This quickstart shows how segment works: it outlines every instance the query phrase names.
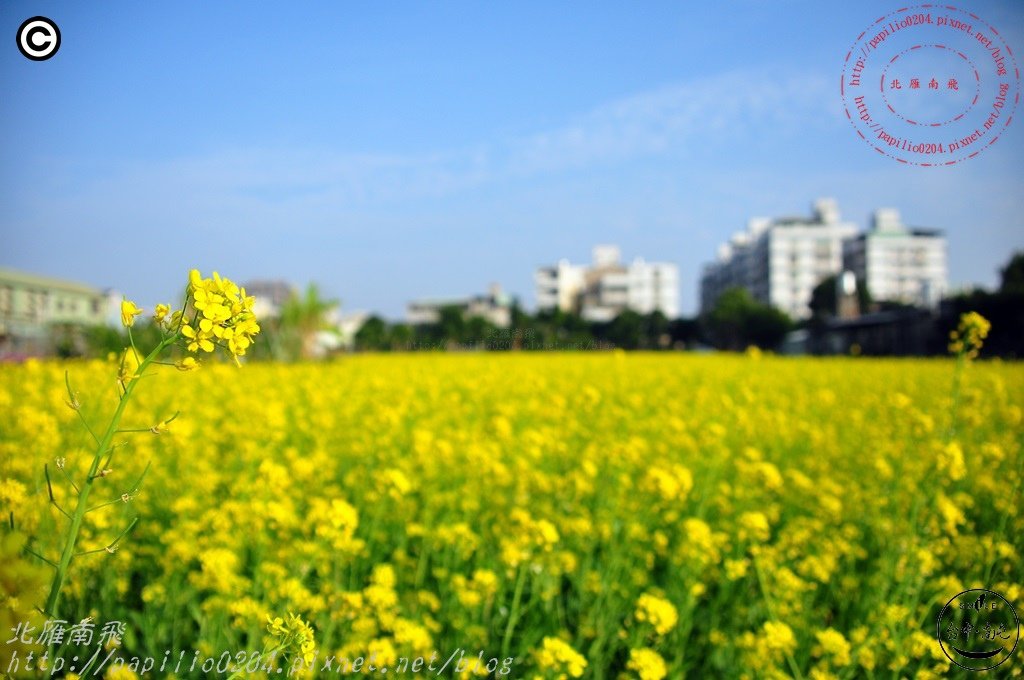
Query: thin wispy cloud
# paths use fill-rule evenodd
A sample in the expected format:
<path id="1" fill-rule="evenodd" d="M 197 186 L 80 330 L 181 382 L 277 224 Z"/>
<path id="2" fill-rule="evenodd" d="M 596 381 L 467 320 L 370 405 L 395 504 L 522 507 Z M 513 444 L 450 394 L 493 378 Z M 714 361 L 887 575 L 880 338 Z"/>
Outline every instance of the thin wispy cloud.
<path id="1" fill-rule="evenodd" d="M 559 126 L 519 138 L 485 140 L 474 145 L 422 154 L 352 154 L 339 150 L 257 148 L 225 150 L 197 157 L 141 162 L 127 160 L 82 179 L 77 193 L 79 209 L 96 198 L 117 194 L 144 206 L 166 208 L 164 200 L 178 195 L 177 207 L 192 210 L 214 202 L 239 208 L 304 206 L 310 209 L 342 209 L 366 204 L 445 196 L 488 183 L 531 177 L 670 153 L 685 154 L 689 149 L 713 147 L 729 137 L 751 135 L 754 128 L 768 130 L 775 135 L 788 135 L 829 116 L 826 78 L 813 74 L 791 74 L 781 79 L 761 70 L 725 74 L 686 83 L 680 83 L 602 103 Z"/>
<path id="2" fill-rule="evenodd" d="M 747 136 L 754 129 L 773 129 L 776 134 L 785 135 L 830 117 L 828 101 L 834 96 L 822 75 L 812 73 L 780 75 L 765 70 L 728 73 L 687 83 L 676 84 L 606 103 L 559 129 L 542 132 L 511 145 L 507 171 L 516 174 L 530 174 L 667 152 L 684 144 L 715 145 L 726 135 Z"/>

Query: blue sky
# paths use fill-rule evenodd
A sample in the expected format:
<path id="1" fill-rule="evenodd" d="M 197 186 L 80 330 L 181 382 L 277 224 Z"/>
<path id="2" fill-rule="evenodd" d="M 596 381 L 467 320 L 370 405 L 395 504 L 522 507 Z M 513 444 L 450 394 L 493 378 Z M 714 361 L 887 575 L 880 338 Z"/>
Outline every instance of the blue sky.
<path id="1" fill-rule="evenodd" d="M 32 62 L 19 55 L 11 38 L 0 52 L 0 264 L 118 289 L 148 304 L 175 294 L 191 266 L 236 278 L 284 278 L 301 285 L 314 280 L 348 310 L 364 309 L 399 318 L 408 299 L 478 293 L 497 280 L 531 306 L 533 268 L 564 258 L 587 261 L 593 243 L 618 243 L 626 256 L 676 262 L 680 267 L 684 313 L 695 311 L 700 265 L 751 217 L 805 214 L 818 196 L 836 197 L 843 215 L 863 226 L 876 207 L 898 207 L 909 224 L 948 231 L 951 284 L 995 284 L 997 270 L 1024 241 L 1024 121 L 1018 121 L 983 155 L 948 168 L 905 167 L 877 154 L 855 135 L 846 119 L 838 89 L 845 53 L 862 29 L 899 5 L 892 2 L 829 3 L 795 0 L 737 0 L 693 3 L 126 3 L 4 2 L 0 7 L 0 31 L 12 38 L 23 20 L 39 13 L 61 28 L 62 49 L 51 61 Z M 1024 54 L 1024 2 L 991 0 L 961 3 L 998 28 L 1017 54 Z"/>

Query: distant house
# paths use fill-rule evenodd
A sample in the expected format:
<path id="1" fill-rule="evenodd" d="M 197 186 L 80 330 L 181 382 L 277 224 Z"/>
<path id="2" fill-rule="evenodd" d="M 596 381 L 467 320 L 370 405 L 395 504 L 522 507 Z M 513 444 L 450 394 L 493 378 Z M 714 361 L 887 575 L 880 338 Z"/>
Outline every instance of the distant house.
<path id="1" fill-rule="evenodd" d="M 295 287 L 286 281 L 280 280 L 255 280 L 244 283 L 244 287 L 248 296 L 255 296 L 254 312 L 258 318 L 279 318 L 283 308 L 290 298 L 297 294 Z"/>
<path id="2" fill-rule="evenodd" d="M 371 314 L 365 311 L 356 311 L 346 314 L 339 314 L 336 322 L 337 334 L 339 346 L 348 349 L 352 349 L 355 344 L 355 336 L 362 327 L 366 320 L 370 318 Z"/>
<path id="3" fill-rule="evenodd" d="M 0 267 L 0 356 L 29 356 L 47 354 L 54 350 L 55 335 L 69 329 L 106 324 L 109 317 L 111 306 L 109 293 L 100 289 L 74 282 L 31 274 Z"/>
<path id="4" fill-rule="evenodd" d="M 498 328 L 507 328 L 511 323 L 511 312 L 512 300 L 498 284 L 492 284 L 487 294 L 477 295 L 466 298 L 428 299 L 414 301 L 407 303 L 406 316 L 407 322 L 412 325 L 419 325 L 437 323 L 440 319 L 441 310 L 447 307 L 456 307 L 467 317 L 482 317 Z"/>

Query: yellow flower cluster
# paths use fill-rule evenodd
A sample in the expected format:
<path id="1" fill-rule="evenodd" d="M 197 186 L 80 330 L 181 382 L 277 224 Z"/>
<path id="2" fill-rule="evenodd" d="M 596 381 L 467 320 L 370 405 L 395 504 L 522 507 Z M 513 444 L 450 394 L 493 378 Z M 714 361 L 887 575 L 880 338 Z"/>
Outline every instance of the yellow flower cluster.
<path id="1" fill-rule="evenodd" d="M 664 660 L 657 652 L 652 649 L 646 648 L 630 650 L 629 660 L 627 664 L 627 669 L 634 671 L 640 680 L 661 680 L 666 677 L 667 673 L 666 665 Z"/>
<path id="2" fill-rule="evenodd" d="M 203 278 L 198 270 L 193 269 L 190 273 L 188 290 L 189 300 L 180 324 L 180 333 L 186 340 L 187 351 L 195 354 L 201 351 L 211 354 L 218 345 L 225 348 L 237 362 L 251 344 L 253 336 L 259 333 L 260 329 L 253 312 L 254 297 L 246 295 L 244 288 L 240 288 L 229 279 L 220 277 L 215 271 L 212 278 Z M 172 324 L 176 324 L 178 319 L 172 319 Z"/>
<path id="3" fill-rule="evenodd" d="M 540 650 L 536 653 L 537 668 L 547 674 L 539 677 L 550 677 L 559 680 L 565 680 L 569 678 L 578 678 L 582 676 L 588 664 L 584 657 L 571 647 L 568 643 L 557 637 L 545 637 L 542 642 Z"/>
<path id="4" fill-rule="evenodd" d="M 758 631 L 745 632 L 740 636 L 739 646 L 743 651 L 741 658 L 745 668 L 758 670 L 762 673 L 768 675 L 783 667 L 797 647 L 797 640 L 791 627 L 784 622 L 771 620 L 765 622 Z"/>
<path id="5" fill-rule="evenodd" d="M 837 667 L 846 667 L 851 661 L 851 646 L 842 633 L 831 628 L 815 632 L 817 644 L 813 651 L 815 655 L 827 657 L 831 664 Z"/>
<path id="6" fill-rule="evenodd" d="M 650 623 L 657 635 L 663 636 L 675 627 L 678 621 L 678 613 L 676 607 L 669 601 L 651 594 L 646 593 L 641 595 L 637 602 L 635 617 L 637 621 Z"/>
<path id="7" fill-rule="evenodd" d="M 316 648 L 314 633 L 313 629 L 296 614 L 291 613 L 285 618 L 267 616 L 267 630 L 275 640 L 275 647 L 286 653 L 301 657 L 307 665 L 312 664 Z"/>
<path id="8" fill-rule="evenodd" d="M 982 361 L 961 375 L 960 402 L 964 408 L 954 436 L 947 432 L 953 359 L 935 361 L 593 353 L 507 354 L 357 355 L 328 364 L 253 364 L 244 371 L 215 363 L 192 375 L 165 370 L 134 391 L 122 428 L 168 431 L 132 439 L 131 455 L 116 455 L 103 484 L 111 488 L 82 530 L 79 549 L 101 551 L 76 561 L 62 600 L 68 611 L 128 622 L 137 649 L 258 650 L 266 643 L 268 615 L 278 636 L 305 632 L 285 611 L 315 630 L 315 649 L 324 657 L 370 658 L 395 670 L 401 659 L 438 653 L 435 669 L 457 648 L 514 661 L 511 678 L 627 678 L 934 677 L 944 672 L 934 641 L 935 612 L 958 592 L 982 584 L 1019 603 L 1024 509 L 1012 491 L 1024 486 L 1024 365 Z M 55 500 L 66 507 L 74 493 L 61 469 L 80 479 L 88 472 L 90 446 L 68 407 L 62 362 L 0 363 L 0 516 L 34 538 L 29 548 L 52 559 L 66 520 L 49 502 L 43 465 L 48 463 Z M 75 396 L 85 412 L 107 399 L 120 359 L 75 362 Z M 141 519 L 114 555 L 102 550 L 125 525 L 126 512 Z M 143 492 L 126 505 L 117 496 L 131 489 L 151 461 Z M 168 429 L 168 404 L 189 405 Z M 308 632 L 294 655 L 313 650 Z M 122 375 L 129 381 L 135 370 L 128 355 Z"/>
<path id="9" fill-rule="evenodd" d="M 956 355 L 963 355 L 970 359 L 976 358 L 991 328 L 991 323 L 981 315 L 976 312 L 969 312 L 961 315 L 957 329 L 950 333 L 949 352 Z"/>
<path id="10" fill-rule="evenodd" d="M 189 355 L 179 360 L 176 365 L 180 370 L 189 371 L 198 368 L 199 363 L 196 357 L 200 352 L 213 353 L 218 346 L 226 350 L 238 365 L 240 357 L 245 355 L 260 327 L 253 311 L 255 297 L 247 296 L 245 289 L 214 272 L 212 278 L 204 278 L 197 269 L 190 270 L 186 299 L 183 308 L 172 312 L 169 304 L 156 304 L 153 316 L 154 321 L 168 339 L 182 338 Z M 132 301 L 123 299 L 120 309 L 122 324 L 131 331 L 136 317 L 144 312 Z M 133 344 L 130 349 L 135 366 L 130 374 L 126 373 L 124 360 L 119 381 L 123 389 L 134 374 L 134 370 L 141 360 Z"/>

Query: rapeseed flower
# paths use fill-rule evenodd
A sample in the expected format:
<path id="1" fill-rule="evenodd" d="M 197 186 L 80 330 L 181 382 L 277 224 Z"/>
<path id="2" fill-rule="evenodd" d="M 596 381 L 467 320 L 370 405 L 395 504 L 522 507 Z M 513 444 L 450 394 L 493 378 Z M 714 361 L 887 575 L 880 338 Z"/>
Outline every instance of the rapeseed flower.
<path id="1" fill-rule="evenodd" d="M 137 307 L 135 303 L 123 298 L 120 308 L 121 321 L 124 327 L 129 328 L 133 326 L 135 317 L 143 313 L 142 309 Z"/>
<path id="2" fill-rule="evenodd" d="M 787 624 L 776 621 L 766 621 L 762 628 L 764 642 L 767 648 L 776 651 L 784 653 L 791 653 L 796 647 L 796 639 L 792 630 Z"/>
<path id="3" fill-rule="evenodd" d="M 724 563 L 726 578 L 731 581 L 739 580 L 747 575 L 750 564 L 749 560 L 745 559 L 727 559 Z"/>
<path id="4" fill-rule="evenodd" d="M 758 511 L 744 512 L 739 519 L 739 524 L 740 528 L 739 535 L 741 540 L 752 540 L 758 542 L 766 541 L 770 535 L 770 523 L 768 517 L 762 512 Z"/>
<path id="5" fill-rule="evenodd" d="M 315 635 L 313 629 L 299 616 L 290 612 L 286 617 L 277 617 L 267 616 L 267 630 L 275 640 L 276 648 L 287 654 L 302 658 L 306 665 L 312 664 L 316 650 Z"/>
<path id="6" fill-rule="evenodd" d="M 845 667 L 851 662 L 851 645 L 841 633 L 833 628 L 828 628 L 815 633 L 817 644 L 814 650 L 815 656 L 828 658 L 832 665 L 836 667 Z"/>
<path id="7" fill-rule="evenodd" d="M 1008 361 L 967 366 L 961 401 L 971 415 L 951 437 L 939 425 L 949 404 L 949 363 L 929 361 L 820 360 L 657 354 L 552 356 L 522 353 L 503 355 L 360 355 L 313 367 L 257 364 L 241 373 L 217 364 L 195 375 L 155 368 L 140 382 L 132 358 L 77 362 L 70 368 L 77 397 L 64 394 L 64 364 L 46 361 L 0 366 L 0 515 L 36 537 L 29 548 L 52 560 L 63 516 L 49 501 L 42 467 L 47 464 L 56 502 L 73 511 L 68 473 L 81 484 L 86 434 L 68 424 L 101 411 L 94 399 L 116 374 L 142 396 L 126 409 L 124 427 L 113 439 L 115 458 L 90 505 L 114 502 L 87 515 L 80 549 L 101 552 L 76 561 L 64 596 L 68 610 L 132 622 L 132 645 L 158 650 L 178 645 L 220 654 L 227 639 L 251 640 L 267 619 L 298 613 L 326 654 L 391 660 L 438 651 L 437 668 L 456 647 L 515 657 L 513 677 L 671 677 L 757 678 L 858 676 L 904 664 L 902 675 L 928 677 L 941 661 L 915 629 L 958 592 L 985 583 L 1012 601 L 1019 599 L 1020 511 L 1007 489 L 1019 488 L 1024 371 Z M 164 315 L 161 330 L 182 352 L 172 360 L 187 368 L 210 355 L 200 347 L 191 353 L 178 331 L 185 323 L 223 351 L 225 325 L 190 305 Z M 160 626 L 139 620 L 127 594 L 137 581 L 142 602 L 169 614 Z M 139 502 L 145 517 L 113 556 L 103 551 Z M 169 437 L 144 434 L 187 405 Z M 132 491 L 147 462 L 153 462 L 140 496 Z M 876 603 L 878 592 L 901 594 Z M 266 633 L 268 650 L 281 639 Z"/>
<path id="8" fill-rule="evenodd" d="M 175 366 L 182 371 L 189 371 L 197 369 L 200 366 L 194 357 L 188 356 L 176 362 Z"/>
<path id="9" fill-rule="evenodd" d="M 157 324 L 162 324 L 171 311 L 170 306 L 166 304 L 157 304 L 155 308 L 153 316 L 154 320 Z"/>
<path id="10" fill-rule="evenodd" d="M 963 479 L 966 475 L 966 466 L 962 446 L 957 442 L 953 441 L 948 443 L 940 449 L 937 459 L 938 469 L 952 481 L 957 481 Z"/>
<path id="11" fill-rule="evenodd" d="M 203 278 L 198 270 L 192 269 L 189 276 L 188 299 L 184 313 L 178 320 L 178 330 L 184 338 L 187 351 L 193 354 L 201 352 L 212 353 L 218 347 L 225 349 L 238 365 L 240 357 L 245 355 L 260 327 L 253 311 L 254 297 L 246 295 L 245 289 L 214 272 L 212 278 Z"/>
<path id="12" fill-rule="evenodd" d="M 957 329 L 950 333 L 950 342 L 948 348 L 951 354 L 966 356 L 967 360 L 976 358 L 991 328 L 991 323 L 980 314 L 972 311 L 961 315 Z"/>
<path id="13" fill-rule="evenodd" d="M 634 671 L 641 680 L 661 680 L 666 677 L 667 673 L 666 665 L 664 660 L 657 652 L 652 649 L 646 648 L 630 650 L 629 660 L 627 664 L 628 669 Z"/>
<path id="14" fill-rule="evenodd" d="M 537 667 L 541 670 L 553 673 L 555 677 L 564 680 L 568 678 L 580 678 L 588 665 L 585 658 L 564 641 L 556 637 L 545 637 L 542 641 L 541 648 L 536 654 Z"/>
<path id="15" fill-rule="evenodd" d="M 122 351 L 119 367 L 118 380 L 123 392 L 127 387 L 128 383 L 135 379 L 141 362 L 138 354 L 134 348 L 129 347 Z"/>
<path id="16" fill-rule="evenodd" d="M 678 621 L 678 613 L 674 605 L 670 601 L 645 592 L 637 601 L 635 616 L 638 621 L 649 623 L 659 636 L 663 636 L 674 628 Z"/>

